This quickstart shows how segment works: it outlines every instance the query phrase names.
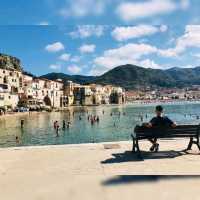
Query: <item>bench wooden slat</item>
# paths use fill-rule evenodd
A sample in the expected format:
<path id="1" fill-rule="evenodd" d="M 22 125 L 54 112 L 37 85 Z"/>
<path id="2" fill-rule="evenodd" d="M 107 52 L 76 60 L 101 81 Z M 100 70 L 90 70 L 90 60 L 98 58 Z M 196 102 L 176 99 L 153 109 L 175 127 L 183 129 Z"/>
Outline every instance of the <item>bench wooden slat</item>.
<path id="1" fill-rule="evenodd" d="M 135 152 L 137 150 L 138 153 L 139 151 L 140 153 L 138 140 L 143 140 L 157 138 L 157 139 L 162 138 L 162 139 L 173 138 L 190 138 L 190 141 L 187 148 L 188 150 L 191 149 L 192 145 L 192 144 L 196 144 L 200 150 L 199 136 L 200 132 L 200 125 L 179 125 L 174 128 L 170 127 L 158 127 L 150 128 L 142 126 L 136 126 L 134 130 L 134 134 L 131 135 L 133 139 L 133 152 Z M 196 141 L 193 140 L 193 138 L 196 138 Z"/>

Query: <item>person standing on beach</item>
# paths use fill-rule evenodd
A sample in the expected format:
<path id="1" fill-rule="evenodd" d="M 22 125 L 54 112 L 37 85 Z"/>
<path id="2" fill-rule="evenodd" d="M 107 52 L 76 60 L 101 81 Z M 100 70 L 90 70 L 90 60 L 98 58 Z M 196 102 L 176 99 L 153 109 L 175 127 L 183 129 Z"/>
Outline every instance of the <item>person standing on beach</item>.
<path id="1" fill-rule="evenodd" d="M 57 121 L 55 121 L 53 125 L 54 127 L 55 130 L 56 128 Z"/>
<path id="2" fill-rule="evenodd" d="M 16 139 L 16 143 L 19 144 L 20 140 L 19 142 L 19 137 L 17 136 L 14 138 Z"/>
<path id="3" fill-rule="evenodd" d="M 67 129 L 66 128 L 66 123 L 64 119 L 63 121 L 63 130 Z"/>
<path id="4" fill-rule="evenodd" d="M 58 131 L 59 133 L 59 125 L 57 120 L 56 127 L 56 136 L 58 137 L 59 136 Z"/>
<path id="5" fill-rule="evenodd" d="M 176 124 L 166 116 L 163 116 L 163 107 L 159 105 L 157 106 L 156 106 L 155 110 L 156 116 L 151 119 L 149 123 L 143 124 L 145 126 L 149 128 L 156 127 L 164 127 L 162 126 L 169 127 L 176 127 Z M 150 151 L 156 151 L 156 153 L 159 149 L 159 144 L 157 143 L 157 139 L 156 137 L 153 139 L 149 139 L 149 140 L 152 144 L 152 148 L 151 146 Z"/>
<path id="6" fill-rule="evenodd" d="M 71 122 L 68 121 L 67 124 L 67 129 L 71 128 L 70 127 Z"/>
<path id="7" fill-rule="evenodd" d="M 58 138 L 59 134 L 58 136 L 59 129 L 59 126 L 58 121 L 55 121 L 54 124 L 54 128 L 56 131 L 56 135 Z"/>
<path id="8" fill-rule="evenodd" d="M 21 128 L 24 128 L 24 119 L 22 119 L 21 122 Z"/>
<path id="9" fill-rule="evenodd" d="M 98 115 L 96 119 L 97 123 L 99 123 L 99 119 L 100 121 L 99 117 Z"/>

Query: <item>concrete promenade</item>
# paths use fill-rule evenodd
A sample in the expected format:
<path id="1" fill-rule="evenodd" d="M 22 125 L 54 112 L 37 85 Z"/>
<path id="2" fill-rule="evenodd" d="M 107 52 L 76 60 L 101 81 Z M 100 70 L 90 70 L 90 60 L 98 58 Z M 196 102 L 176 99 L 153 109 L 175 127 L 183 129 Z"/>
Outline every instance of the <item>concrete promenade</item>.
<path id="1" fill-rule="evenodd" d="M 142 142 L 141 147 L 144 151 L 144 160 L 138 160 L 137 157 L 131 154 L 131 142 L 118 142 L 94 144 L 71 145 L 53 146 L 33 147 L 11 148 L 0 149 L 0 199 L 5 200 L 24 200 L 78 199 L 109 199 L 120 199 L 125 198 L 130 199 L 141 198 L 155 199 L 155 195 L 158 195 L 156 199 L 199 199 L 200 169 L 200 155 L 196 147 L 188 155 L 180 151 L 187 146 L 188 140 L 180 140 L 160 141 L 160 152 L 156 153 L 150 153 L 146 151 L 151 145 L 147 142 Z M 140 175 L 175 175 L 175 176 L 143 176 Z M 128 177 L 119 175 L 139 175 L 141 176 L 134 176 Z M 177 176 L 178 175 L 191 175 L 189 176 Z"/>

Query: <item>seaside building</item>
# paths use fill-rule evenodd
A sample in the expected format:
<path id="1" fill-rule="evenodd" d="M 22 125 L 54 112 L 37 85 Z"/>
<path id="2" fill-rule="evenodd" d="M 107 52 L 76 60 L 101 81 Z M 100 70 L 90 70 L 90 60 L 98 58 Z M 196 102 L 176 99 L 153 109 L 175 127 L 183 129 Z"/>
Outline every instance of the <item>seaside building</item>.
<path id="1" fill-rule="evenodd" d="M 22 72 L 19 59 L 15 58 L 16 57 L 5 56 L 2 54 L 0 54 L 0 107 L 2 107 L 5 109 L 14 109 L 17 105 L 19 100 L 19 96 L 17 95 L 22 91 L 22 87 L 23 81 Z"/>
<path id="2" fill-rule="evenodd" d="M 35 109 L 48 108 L 63 108 L 74 105 L 88 105 L 115 104 L 120 104 L 125 103 L 125 91 L 120 87 L 115 87 L 111 85 L 102 86 L 97 84 L 83 85 L 78 84 L 71 81 L 68 81 L 64 84 L 62 80 L 54 80 L 54 81 L 42 78 L 35 77 L 28 73 L 24 72 L 21 66 L 20 60 L 14 57 L 2 54 L 0 54 L 0 109 L 6 110 L 9 109 L 14 110 L 18 106 L 27 107 L 33 110 Z"/>

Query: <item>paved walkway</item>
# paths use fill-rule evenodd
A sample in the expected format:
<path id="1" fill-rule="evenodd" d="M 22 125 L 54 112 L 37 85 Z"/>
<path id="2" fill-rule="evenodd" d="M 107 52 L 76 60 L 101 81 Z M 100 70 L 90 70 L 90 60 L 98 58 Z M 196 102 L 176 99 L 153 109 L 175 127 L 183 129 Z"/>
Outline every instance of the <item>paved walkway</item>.
<path id="1" fill-rule="evenodd" d="M 91 199 L 120 199 L 128 197 L 133 200 L 133 196 L 142 198 L 155 199 L 156 194 L 163 199 L 200 199 L 198 194 L 200 181 L 200 172 L 200 156 L 196 148 L 189 154 L 185 154 L 180 151 L 187 146 L 188 140 L 172 140 L 170 141 L 160 141 L 160 152 L 155 154 L 144 152 L 144 160 L 139 160 L 131 154 L 131 142 L 117 142 L 101 144 L 67 145 L 58 146 L 30 147 L 0 149 L 0 199 L 5 200 L 28 200 L 75 199 L 82 199 L 86 200 Z M 134 176 L 128 177 L 115 175 L 194 175 L 192 176 L 153 176 Z M 150 147 L 148 142 L 142 142 L 141 149 L 146 150 Z"/>

